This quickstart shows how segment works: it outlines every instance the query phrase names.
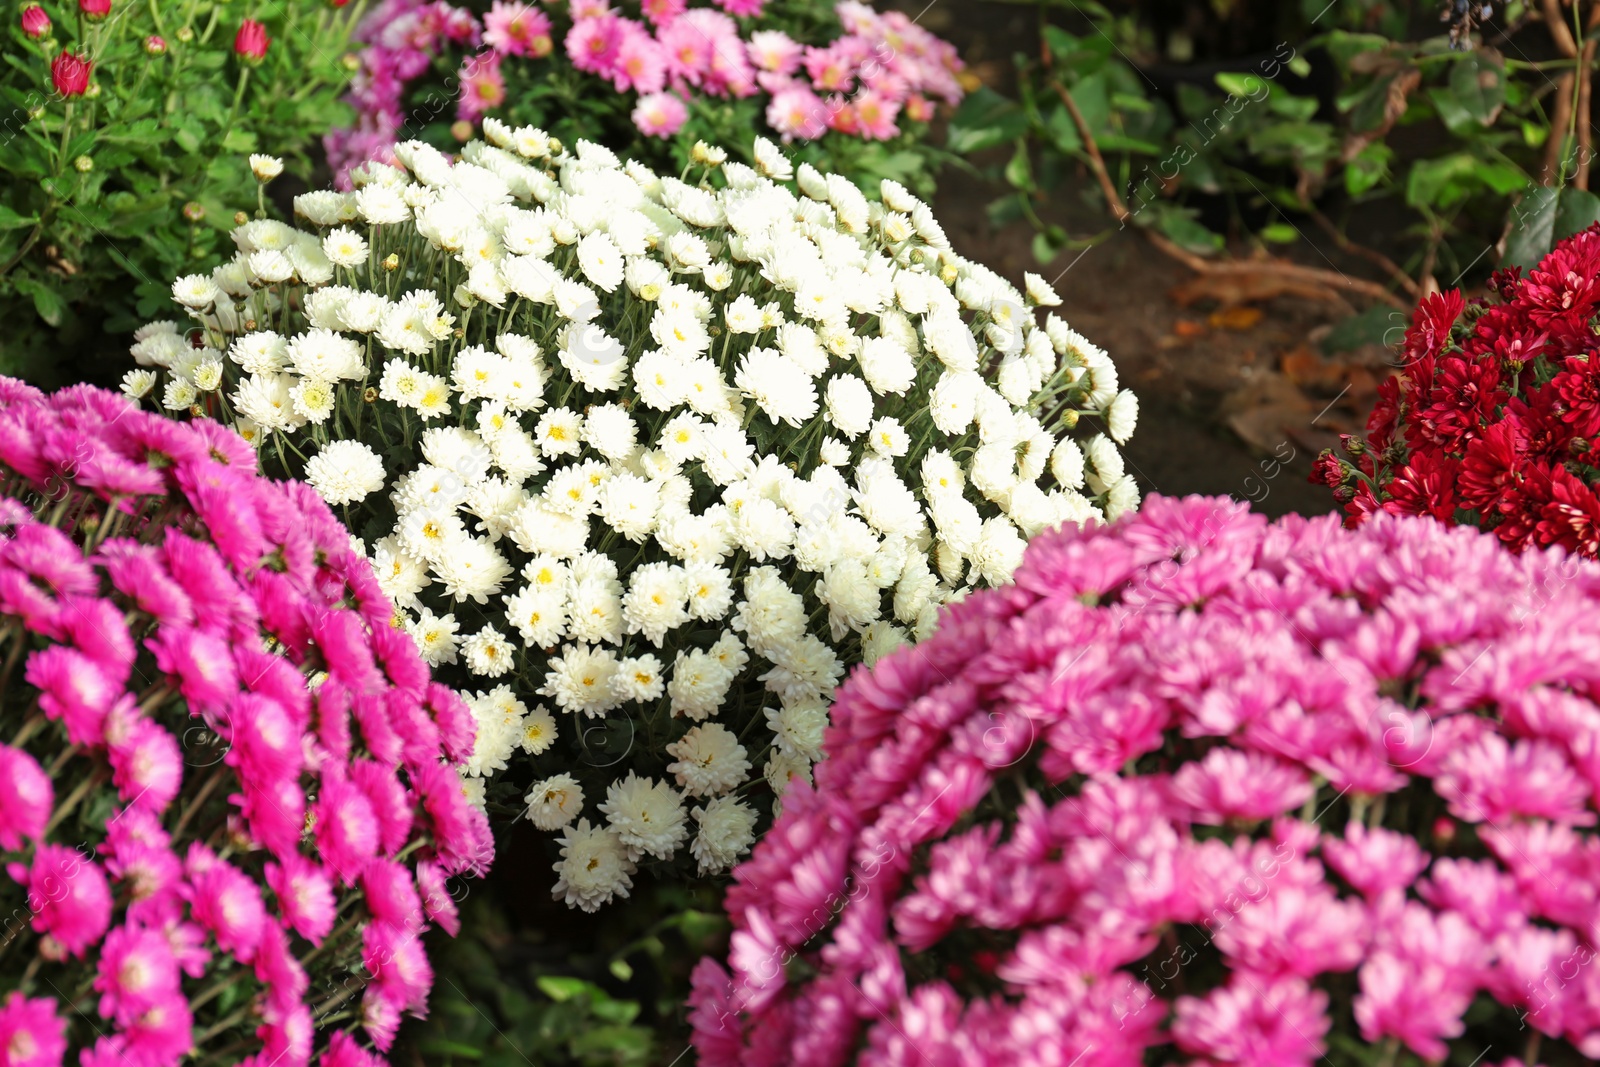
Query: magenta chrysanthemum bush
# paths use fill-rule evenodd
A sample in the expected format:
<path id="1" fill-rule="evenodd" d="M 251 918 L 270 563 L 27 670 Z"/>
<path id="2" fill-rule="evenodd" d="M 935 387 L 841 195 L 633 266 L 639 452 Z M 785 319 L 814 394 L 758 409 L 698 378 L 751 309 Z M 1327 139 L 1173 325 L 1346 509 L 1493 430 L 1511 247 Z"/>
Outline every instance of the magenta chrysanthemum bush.
<path id="1" fill-rule="evenodd" d="M 369 159 L 393 163 L 395 144 L 417 137 L 436 140 L 454 121 L 464 142 L 486 117 L 513 127 L 530 127 L 527 137 L 543 142 L 546 130 L 573 144 L 580 138 L 603 142 L 631 159 L 680 133 L 725 145 L 754 129 L 791 141 L 828 140 L 835 153 L 853 142 L 892 142 L 900 153 L 921 154 L 919 141 L 940 102 L 957 104 L 964 95 L 956 49 L 899 11 L 878 12 L 857 0 L 780 5 L 767 12 L 765 0 L 627 0 L 583 0 L 545 6 L 520 0 L 470 0 L 460 6 L 441 0 L 384 0 L 365 19 L 356 35 L 365 45 L 349 99 L 356 111 L 356 123 L 325 138 L 329 159 L 342 182 L 351 167 Z M 898 168 L 874 176 L 907 179 L 906 162 L 867 157 Z"/>
<path id="2" fill-rule="evenodd" d="M 464 798 L 453 762 L 472 750 L 474 719 L 454 693 L 435 683 L 346 533 L 311 488 L 259 478 L 250 446 L 212 422 L 172 423 L 105 392 L 82 386 L 49 397 L 0 377 L 0 923 L 0 1066 L 171 1067 L 192 1054 L 209 1063 L 370 1067 L 390 1045 L 402 1014 L 425 1012 L 432 974 L 420 937 L 430 925 L 459 929 L 447 878 L 483 873 L 494 851 L 485 820 Z"/>
<path id="3" fill-rule="evenodd" d="M 708 959 L 697 968 L 691 1013 L 701 1065 L 1115 1065 L 1153 1063 L 1311 1065 L 1333 1049 L 1340 1062 L 1486 1061 L 1573 1063 L 1600 1056 L 1600 842 L 1592 831 L 1600 772 L 1600 567 L 1550 550 L 1514 557 L 1488 535 L 1385 514 L 1350 532 L 1333 517 L 1268 522 L 1227 500 L 1152 498 L 1136 517 L 1036 538 L 1012 586 L 948 607 L 933 637 L 854 674 L 840 690 L 815 788 L 791 791 L 781 818 L 736 874 L 726 902 L 734 927 L 727 967 Z"/>

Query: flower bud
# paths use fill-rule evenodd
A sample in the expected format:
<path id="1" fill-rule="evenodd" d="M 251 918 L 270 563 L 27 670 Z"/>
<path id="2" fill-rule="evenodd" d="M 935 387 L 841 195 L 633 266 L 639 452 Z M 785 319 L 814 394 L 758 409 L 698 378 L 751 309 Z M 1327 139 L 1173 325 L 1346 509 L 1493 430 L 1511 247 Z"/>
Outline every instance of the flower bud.
<path id="1" fill-rule="evenodd" d="M 242 211 L 236 211 L 233 217 L 234 224 L 237 226 L 245 225 L 249 220 L 248 215 Z"/>
<path id="2" fill-rule="evenodd" d="M 455 139 L 463 143 L 468 141 L 472 138 L 474 130 L 472 124 L 465 120 L 458 120 L 451 125 L 450 132 Z"/>
<path id="3" fill-rule="evenodd" d="M 44 9 L 38 5 L 34 4 L 24 8 L 21 14 L 21 25 L 24 32 L 29 38 L 38 39 L 47 36 L 51 29 L 51 23 Z"/>
<path id="4" fill-rule="evenodd" d="M 183 206 L 182 213 L 185 219 L 191 222 L 200 222 L 205 218 L 206 214 L 205 208 L 199 203 L 195 201 L 189 201 Z"/>
<path id="5" fill-rule="evenodd" d="M 356 54 L 346 52 L 341 59 L 341 64 L 347 72 L 354 73 L 360 69 L 361 63 L 360 59 Z"/>
<path id="6" fill-rule="evenodd" d="M 397 253 L 390 253 L 382 262 L 383 268 L 387 271 L 392 272 L 398 269 L 400 265 L 400 259 Z"/>
<path id="7" fill-rule="evenodd" d="M 90 75 L 94 66 L 91 60 L 72 52 L 62 52 L 53 59 L 51 66 L 51 78 L 56 91 L 65 97 L 83 96 L 88 89 Z"/>
<path id="8" fill-rule="evenodd" d="M 81 154 L 75 158 L 73 165 L 75 169 L 81 173 L 90 173 L 94 168 L 93 158 L 86 154 Z"/>
<path id="9" fill-rule="evenodd" d="M 246 63 L 252 65 L 258 64 L 265 58 L 270 42 L 264 25 L 257 20 L 246 18 L 241 24 L 234 41 L 234 52 Z"/>
<path id="10" fill-rule="evenodd" d="M 192 42 L 194 35 L 192 28 L 188 26 L 184 26 L 179 29 L 176 36 L 181 43 L 187 43 Z"/>
<path id="11" fill-rule="evenodd" d="M 113 0 L 79 0 L 79 9 L 86 21 L 93 23 L 102 21 L 109 15 Z"/>
<path id="12" fill-rule="evenodd" d="M 144 42 L 144 49 L 147 55 L 157 57 L 166 54 L 168 46 L 164 38 L 158 35 L 149 35 Z"/>

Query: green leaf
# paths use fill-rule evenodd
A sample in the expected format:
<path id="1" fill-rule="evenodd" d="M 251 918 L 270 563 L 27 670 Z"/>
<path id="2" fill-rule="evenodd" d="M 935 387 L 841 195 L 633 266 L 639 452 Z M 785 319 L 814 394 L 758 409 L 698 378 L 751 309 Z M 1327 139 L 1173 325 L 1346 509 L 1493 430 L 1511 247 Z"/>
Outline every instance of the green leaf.
<path id="1" fill-rule="evenodd" d="M 4 204 L 0 202 L 0 231 L 18 229 L 35 224 L 38 220 L 38 216 L 34 215 L 26 216 L 19 214 Z"/>
<path id="2" fill-rule="evenodd" d="M 1561 190 L 1552 231 L 1552 243 L 1558 242 L 1587 228 L 1600 219 L 1600 198 L 1586 190 L 1569 187 Z"/>
<path id="3" fill-rule="evenodd" d="M 1453 65 L 1450 76 L 1450 87 L 1452 95 L 1479 124 L 1486 127 L 1493 124 L 1505 102 L 1505 72 L 1503 64 L 1498 55 L 1487 48 L 1467 53 Z"/>
<path id="4" fill-rule="evenodd" d="M 1345 167 L 1345 184 L 1347 192 L 1352 196 L 1358 197 L 1371 190 L 1387 176 L 1395 153 L 1387 144 L 1378 141 L 1367 144 Z"/>
<path id="5" fill-rule="evenodd" d="M 222 148 L 227 152 L 239 154 L 248 154 L 256 151 L 258 142 L 255 134 L 247 130 L 236 128 L 228 130 L 222 141 Z"/>
<path id="6" fill-rule="evenodd" d="M 967 97 L 951 118 L 947 138 L 947 149 L 958 154 L 970 154 L 1011 142 L 1026 133 L 1029 125 L 1026 113 L 1014 102 L 984 86 Z"/>
<path id="7" fill-rule="evenodd" d="M 1031 191 L 1035 188 L 1027 148 L 1026 138 L 1019 138 L 1012 158 L 1005 167 L 1005 179 L 1015 188 L 1025 191 Z"/>
<path id="8" fill-rule="evenodd" d="M 1369 344 L 1384 346 L 1388 344 L 1391 338 L 1400 336 L 1392 332 L 1398 325 L 1403 332 L 1409 317 L 1404 313 L 1383 305 L 1377 305 L 1359 314 L 1347 317 L 1337 322 L 1321 344 L 1323 351 L 1329 355 L 1350 352 Z"/>
<path id="9" fill-rule="evenodd" d="M 1267 225 L 1260 232 L 1261 239 L 1278 244 L 1290 244 L 1296 242 L 1301 235 L 1292 225 L 1280 222 Z"/>
<path id="10" fill-rule="evenodd" d="M 1518 204 L 1512 208 L 1511 229 L 1507 236 L 1502 265 L 1529 267 L 1535 266 L 1552 247 L 1554 229 L 1558 208 L 1559 193 L 1555 188 L 1536 186 L 1527 191 Z"/>
<path id="11" fill-rule="evenodd" d="M 63 321 L 67 303 L 54 288 L 37 278 L 18 278 L 14 281 L 15 288 L 20 292 L 31 296 L 36 313 L 50 326 L 59 327 Z"/>
<path id="12" fill-rule="evenodd" d="M 1478 129 L 1478 121 L 1463 103 L 1459 100 L 1451 89 L 1444 87 L 1434 87 L 1429 89 L 1427 95 L 1440 120 L 1451 133 L 1459 137 L 1468 137 Z"/>
<path id="13" fill-rule="evenodd" d="M 1188 251 L 1203 255 L 1215 254 L 1224 247 L 1224 239 L 1201 224 L 1194 218 L 1192 209 L 1184 209 L 1164 204 L 1156 219 L 1157 228 L 1166 236 Z"/>
<path id="14" fill-rule="evenodd" d="M 625 982 L 631 980 L 634 972 L 632 967 L 625 959 L 619 958 L 611 961 L 608 969 L 618 979 Z"/>
<path id="15" fill-rule="evenodd" d="M 546 975 L 538 977 L 536 983 L 541 992 L 554 1001 L 564 1002 L 588 993 L 593 988 L 590 983 L 578 978 L 567 976 Z"/>

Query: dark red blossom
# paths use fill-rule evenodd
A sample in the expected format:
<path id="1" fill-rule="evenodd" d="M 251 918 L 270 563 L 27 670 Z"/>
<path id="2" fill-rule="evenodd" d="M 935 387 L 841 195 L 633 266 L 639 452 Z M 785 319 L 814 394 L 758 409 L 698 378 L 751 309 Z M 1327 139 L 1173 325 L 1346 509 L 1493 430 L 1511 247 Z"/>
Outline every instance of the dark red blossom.
<path id="1" fill-rule="evenodd" d="M 1432 516 L 1444 522 L 1469 521 L 1492 531 L 1512 548 L 1560 546 L 1593 558 L 1600 553 L 1600 343 L 1594 326 L 1600 309 L 1600 229 L 1598 225 L 1563 241 L 1524 276 L 1514 269 L 1499 271 L 1491 278 L 1486 301 L 1469 306 L 1460 292 L 1429 295 L 1418 307 L 1404 341 L 1404 373 L 1383 383 L 1367 423 L 1365 441 L 1344 443 L 1345 460 L 1330 454 L 1318 463 L 1312 479 L 1333 489 L 1354 526 L 1377 511 Z"/>

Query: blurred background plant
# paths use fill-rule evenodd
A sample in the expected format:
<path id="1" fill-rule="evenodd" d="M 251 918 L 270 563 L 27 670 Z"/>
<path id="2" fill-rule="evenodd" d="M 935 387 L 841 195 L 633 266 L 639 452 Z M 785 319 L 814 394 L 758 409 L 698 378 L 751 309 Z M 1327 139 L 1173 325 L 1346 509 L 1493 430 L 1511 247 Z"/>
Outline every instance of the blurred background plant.
<path id="1" fill-rule="evenodd" d="M 1600 217 L 1600 200 L 1588 191 L 1592 161 L 1591 82 L 1600 5 L 1586 2 L 1399 4 L 1383 0 L 1193 3 L 1026 0 L 1037 11 L 1038 52 L 1016 52 L 1014 92 L 981 89 L 969 96 L 950 122 L 948 148 L 965 155 L 983 152 L 1010 191 L 989 206 L 995 225 L 1025 216 L 1038 228 L 1033 251 L 1042 262 L 1135 226 L 1163 251 L 1202 274 L 1228 271 L 1236 282 L 1270 268 L 1284 282 L 1356 292 L 1381 304 L 1409 307 L 1420 294 L 1466 276 L 1485 277 L 1496 265 L 1532 264 L 1559 239 Z M 1092 176 L 1092 194 L 1117 224 L 1089 236 L 1075 236 L 1041 209 Z M 1362 261 L 1367 280 L 1279 259 L 1313 233 Z M 1237 258 L 1258 261 L 1242 271 Z"/>
<path id="2" fill-rule="evenodd" d="M 124 0 L 57 0 L 10 9 L 6 61 L 0 75 L 0 308 L 8 327 L 0 341 L 0 370 L 45 385 L 105 379 L 122 358 L 127 333 L 170 301 L 170 278 L 219 257 L 237 212 L 259 209 L 259 185 L 241 155 L 258 152 L 281 158 L 290 176 L 308 179 L 316 163 L 316 138 L 349 114 L 339 99 L 354 68 L 345 55 L 349 31 L 365 0 L 262 0 L 246 5 L 194 0 L 185 3 Z"/>
<path id="3" fill-rule="evenodd" d="M 364 159 L 388 160 L 393 145 L 416 137 L 451 152 L 475 135 L 484 116 L 544 129 L 569 145 L 582 137 L 664 172 L 685 169 L 697 139 L 749 154 L 752 132 L 783 138 L 795 160 L 853 177 L 873 195 L 881 179 L 894 179 L 927 197 L 936 164 L 948 156 L 927 133 L 939 103 L 958 103 L 968 80 L 954 49 L 899 11 L 877 12 L 865 4 L 796 0 L 724 0 L 690 7 L 684 0 L 649 0 L 618 6 L 583 0 L 565 6 L 477 0 L 458 5 L 417 0 L 384 0 L 361 25 L 361 70 L 351 95 L 358 121 L 327 137 L 329 158 L 340 175 Z"/>

